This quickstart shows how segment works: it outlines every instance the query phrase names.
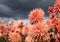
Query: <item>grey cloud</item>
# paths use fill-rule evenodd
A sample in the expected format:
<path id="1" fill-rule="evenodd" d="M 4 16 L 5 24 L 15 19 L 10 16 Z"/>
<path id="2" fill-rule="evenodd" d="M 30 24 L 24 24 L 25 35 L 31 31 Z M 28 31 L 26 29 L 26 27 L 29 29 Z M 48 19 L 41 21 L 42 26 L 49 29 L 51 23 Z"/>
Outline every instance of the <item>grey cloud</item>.
<path id="1" fill-rule="evenodd" d="M 48 6 L 53 5 L 53 3 L 56 1 L 54 0 L 0 0 L 0 13 L 1 15 L 0 16 L 8 17 L 12 16 L 11 17 L 15 19 L 18 18 L 27 18 L 27 16 L 29 12 L 30 11 L 35 8 L 40 8 L 44 9 L 44 12 L 45 10 L 47 16 L 48 12 L 47 13 Z"/>
<path id="2" fill-rule="evenodd" d="M 5 5 L 2 4 L 0 4 L 0 16 L 5 16 L 6 17 L 6 16 L 8 17 L 14 15 L 12 13 L 13 13 L 13 10 Z M 11 14 L 12 14 L 12 15 Z"/>
<path id="3" fill-rule="evenodd" d="M 53 0 L 3 0 L 3 4 L 4 4 L 10 7 L 14 10 L 20 9 L 27 10 L 32 9 L 38 7 L 45 7 L 49 5 L 52 5 L 52 2 L 53 4 L 55 0 L 51 1 Z"/>
<path id="4" fill-rule="evenodd" d="M 27 17 L 26 13 L 27 14 L 29 14 L 25 11 L 21 10 L 16 10 L 14 14 L 14 17 L 11 18 L 18 19 L 26 19 Z"/>

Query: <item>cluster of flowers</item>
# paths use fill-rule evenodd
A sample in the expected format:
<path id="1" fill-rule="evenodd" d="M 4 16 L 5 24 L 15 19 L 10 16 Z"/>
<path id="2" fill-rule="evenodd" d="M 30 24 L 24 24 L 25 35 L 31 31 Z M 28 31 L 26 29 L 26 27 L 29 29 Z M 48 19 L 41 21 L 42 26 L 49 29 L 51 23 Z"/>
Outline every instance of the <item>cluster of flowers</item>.
<path id="1" fill-rule="evenodd" d="M 29 19 L 31 21 L 31 26 L 27 29 L 28 31 L 27 32 L 26 42 L 60 42 L 60 17 L 59 14 L 57 14 L 56 12 L 51 12 L 51 11 L 49 11 L 49 13 L 50 15 L 49 15 L 49 19 L 45 22 L 43 20 L 44 19 L 44 11 L 42 9 L 36 9 L 30 12 L 30 13 L 28 17 L 29 17 Z M 39 12 L 39 11 L 41 11 Z M 29 39 L 29 38 L 31 38 Z M 50 10 L 51 10 L 51 9 Z M 54 11 L 54 10 L 53 10 Z M 38 12 L 37 11 L 38 11 Z M 37 13 L 36 12 L 37 12 Z M 38 13 L 38 14 L 37 13 Z M 32 20 L 31 20 L 32 19 Z M 27 40 L 28 39 L 28 40 Z"/>
<path id="2" fill-rule="evenodd" d="M 4 24 L 4 21 L 2 20 L 0 20 L 0 41 L 3 42 L 3 41 L 6 42 L 20 42 L 21 38 L 22 38 L 21 34 L 21 30 L 23 26 L 23 22 L 20 20 L 18 20 L 16 25 L 15 26 L 13 21 L 9 21 L 9 23 L 8 24 Z"/>
<path id="3" fill-rule="evenodd" d="M 48 8 L 48 11 L 50 15 L 49 14 L 49 19 L 48 20 L 44 22 L 44 20 L 43 22 L 45 14 L 44 11 L 40 8 L 36 8 L 29 13 L 28 18 L 30 21 L 31 22 L 25 25 L 24 24 L 21 20 L 17 20 L 17 22 L 18 23 L 14 24 L 14 21 L 9 21 L 6 25 L 3 20 L 0 20 L 0 41 L 3 42 L 4 39 L 4 42 L 60 42 L 60 0 L 56 0 L 55 4 L 51 7 Z"/>

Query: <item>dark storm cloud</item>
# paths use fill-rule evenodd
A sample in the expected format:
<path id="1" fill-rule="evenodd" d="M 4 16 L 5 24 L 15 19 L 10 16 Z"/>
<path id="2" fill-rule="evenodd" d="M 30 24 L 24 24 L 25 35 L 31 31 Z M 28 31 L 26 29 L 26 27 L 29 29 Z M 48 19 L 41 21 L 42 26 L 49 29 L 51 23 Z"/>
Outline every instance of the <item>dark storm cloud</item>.
<path id="1" fill-rule="evenodd" d="M 29 11 L 35 8 L 41 8 L 45 10 L 45 11 L 47 15 L 47 10 L 48 6 L 53 5 L 53 4 L 55 0 L 0 0 L 0 16 L 9 17 L 16 18 L 14 19 L 19 18 L 27 18 L 27 15 Z"/>
<path id="2" fill-rule="evenodd" d="M 1 4 L 0 5 L 0 16 L 5 17 L 3 16 L 8 17 L 13 15 L 11 15 L 13 12 L 13 10 L 5 5 Z"/>

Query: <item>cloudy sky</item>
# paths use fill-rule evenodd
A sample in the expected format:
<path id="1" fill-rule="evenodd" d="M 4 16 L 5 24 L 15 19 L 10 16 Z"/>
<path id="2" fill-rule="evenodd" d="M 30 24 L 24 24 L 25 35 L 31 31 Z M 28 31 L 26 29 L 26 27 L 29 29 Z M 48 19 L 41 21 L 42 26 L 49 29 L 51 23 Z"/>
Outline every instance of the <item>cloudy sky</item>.
<path id="1" fill-rule="evenodd" d="M 26 19 L 28 14 L 32 9 L 36 8 L 40 8 L 44 9 L 45 13 L 46 11 L 46 16 L 48 16 L 48 11 L 47 13 L 48 7 L 49 6 L 54 5 L 52 4 L 56 1 L 54 0 L 0 0 L 0 17 L 4 17 L 16 19 Z"/>

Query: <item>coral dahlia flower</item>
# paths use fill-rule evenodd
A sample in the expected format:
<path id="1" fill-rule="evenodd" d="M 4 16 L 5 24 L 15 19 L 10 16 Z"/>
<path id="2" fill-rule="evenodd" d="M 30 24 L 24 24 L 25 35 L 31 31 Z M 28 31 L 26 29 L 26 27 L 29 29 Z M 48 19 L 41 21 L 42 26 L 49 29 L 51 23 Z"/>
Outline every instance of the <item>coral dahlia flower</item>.
<path id="1" fill-rule="evenodd" d="M 53 7 L 49 7 L 48 10 L 49 13 L 53 13 Z"/>
<path id="2" fill-rule="evenodd" d="M 16 28 L 16 26 L 15 25 L 11 25 L 10 27 L 10 31 L 14 31 Z"/>
<path id="3" fill-rule="evenodd" d="M 22 33 L 24 36 L 28 34 L 27 33 L 31 27 L 33 25 L 30 24 L 25 25 L 22 29 Z"/>
<path id="4" fill-rule="evenodd" d="M 20 28 L 16 28 L 14 31 L 15 33 L 19 33 L 20 34 L 22 30 Z"/>
<path id="5" fill-rule="evenodd" d="M 31 29 L 30 27 L 28 34 L 33 37 L 37 37 L 35 36 L 39 37 L 39 36 L 44 34 L 44 25 L 40 23 L 38 24 L 34 26 L 33 25 Z"/>
<path id="6" fill-rule="evenodd" d="M 18 20 L 17 23 L 18 28 L 22 28 L 23 24 L 24 23 L 20 20 Z"/>
<path id="7" fill-rule="evenodd" d="M 56 2 L 55 3 L 60 6 L 60 0 L 56 0 Z"/>
<path id="8" fill-rule="evenodd" d="M 60 18 L 58 19 L 57 20 L 57 25 L 56 26 L 59 32 L 60 32 Z"/>
<path id="9" fill-rule="evenodd" d="M 0 20 L 0 24 L 3 24 L 5 22 L 2 20 Z"/>
<path id="10" fill-rule="evenodd" d="M 14 24 L 14 22 L 13 21 L 9 21 L 9 23 L 8 23 L 10 26 Z"/>
<path id="11" fill-rule="evenodd" d="M 25 42 L 34 42 L 34 41 L 31 36 L 27 36 L 25 39 Z"/>
<path id="12" fill-rule="evenodd" d="M 57 14 L 52 13 L 49 15 L 50 20 L 51 19 L 58 17 L 55 15 Z"/>
<path id="13" fill-rule="evenodd" d="M 21 38 L 20 34 L 16 33 L 9 32 L 9 38 L 15 42 L 19 42 L 17 41 L 21 40 Z"/>
<path id="14" fill-rule="evenodd" d="M 28 17 L 30 21 L 36 23 L 34 22 L 39 22 L 43 20 L 45 12 L 44 14 L 44 11 L 40 8 L 41 9 L 37 8 L 35 9 L 34 9 L 29 13 Z"/>

